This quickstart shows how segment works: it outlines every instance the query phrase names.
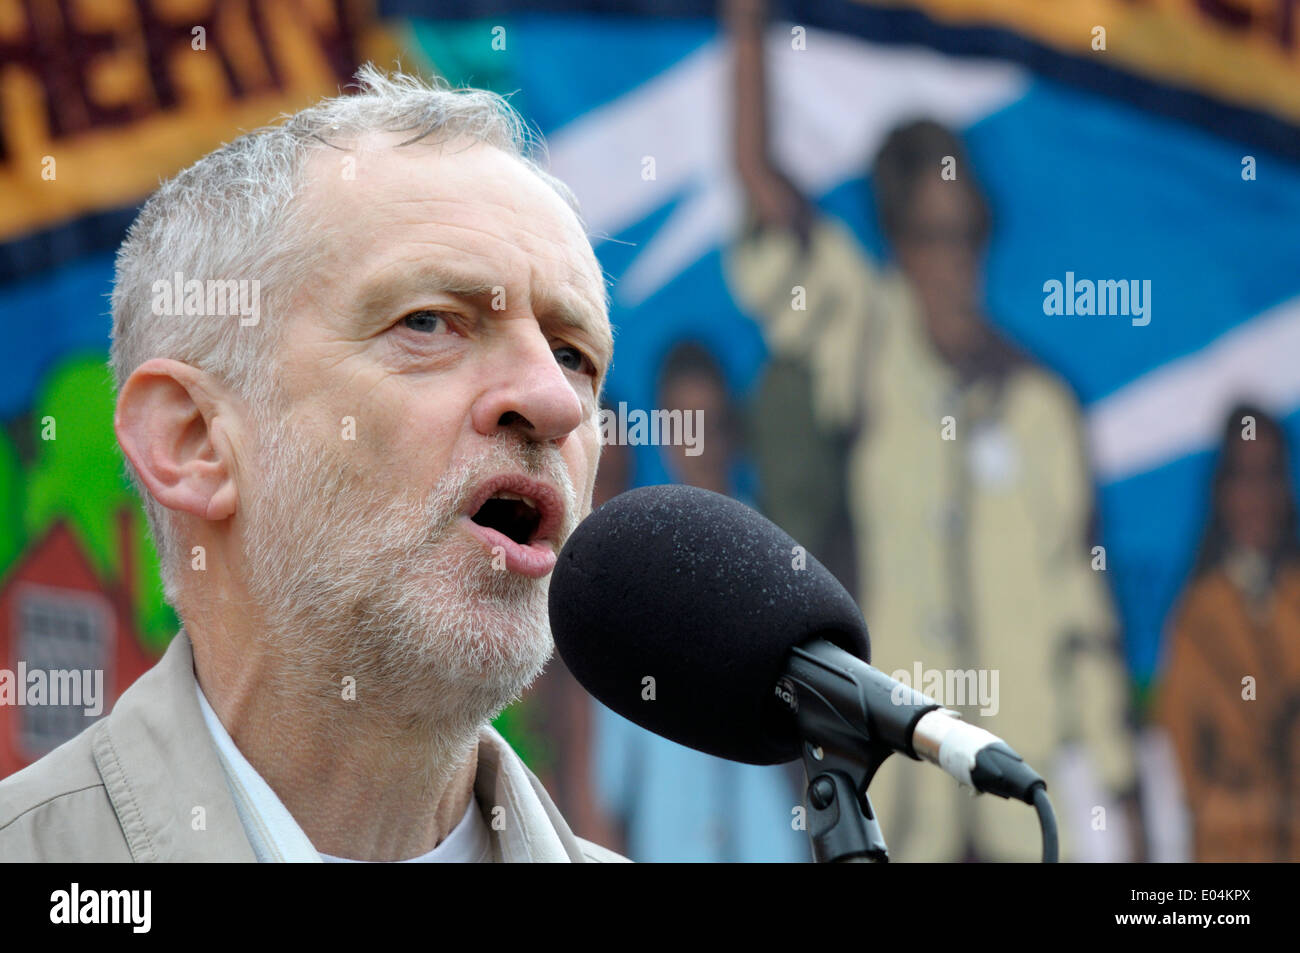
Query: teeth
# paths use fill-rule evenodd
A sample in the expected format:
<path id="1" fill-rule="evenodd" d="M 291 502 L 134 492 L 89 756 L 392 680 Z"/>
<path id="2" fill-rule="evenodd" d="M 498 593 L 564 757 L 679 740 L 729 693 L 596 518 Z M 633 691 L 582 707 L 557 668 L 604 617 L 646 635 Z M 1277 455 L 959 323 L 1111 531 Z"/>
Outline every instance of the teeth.
<path id="1" fill-rule="evenodd" d="M 536 505 L 534 501 L 526 497 L 506 491 L 501 491 L 493 494 L 493 498 L 515 500 L 522 502 L 532 508 L 536 509 Z"/>

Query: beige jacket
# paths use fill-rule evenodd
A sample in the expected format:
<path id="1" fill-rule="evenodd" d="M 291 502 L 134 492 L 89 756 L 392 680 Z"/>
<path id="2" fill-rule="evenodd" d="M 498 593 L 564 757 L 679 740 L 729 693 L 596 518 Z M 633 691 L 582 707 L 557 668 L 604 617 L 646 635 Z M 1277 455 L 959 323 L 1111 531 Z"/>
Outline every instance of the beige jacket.
<path id="1" fill-rule="evenodd" d="M 255 861 L 197 698 L 191 644 L 183 631 L 176 636 L 162 659 L 123 694 L 110 714 L 29 767 L 0 782 L 0 861 L 146 862 L 169 861 Z M 486 726 L 480 734 L 475 793 L 478 803 L 505 807 L 505 824 L 489 825 L 494 861 L 617 862 L 626 858 L 574 835 L 539 782 L 498 733 Z"/>

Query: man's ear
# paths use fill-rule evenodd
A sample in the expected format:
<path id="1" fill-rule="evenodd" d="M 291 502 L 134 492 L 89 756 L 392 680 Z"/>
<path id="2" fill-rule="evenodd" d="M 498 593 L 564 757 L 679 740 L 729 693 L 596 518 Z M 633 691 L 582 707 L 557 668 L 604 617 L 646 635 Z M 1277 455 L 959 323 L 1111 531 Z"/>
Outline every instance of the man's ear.
<path id="1" fill-rule="evenodd" d="M 208 520 L 224 520 L 235 513 L 238 501 L 234 469 L 234 449 L 229 438 L 231 405 L 220 398 L 225 392 L 208 375 L 190 365 L 175 360 L 156 358 L 141 364 L 125 382 L 117 402 L 114 424 L 118 442 L 150 494 L 167 508 Z"/>

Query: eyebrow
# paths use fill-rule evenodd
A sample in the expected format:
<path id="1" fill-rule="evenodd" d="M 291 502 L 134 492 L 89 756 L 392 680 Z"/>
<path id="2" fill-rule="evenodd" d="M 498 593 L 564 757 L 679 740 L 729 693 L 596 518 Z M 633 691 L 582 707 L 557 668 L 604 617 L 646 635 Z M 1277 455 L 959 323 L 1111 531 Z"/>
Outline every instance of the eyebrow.
<path id="1" fill-rule="evenodd" d="M 370 314 L 376 311 L 390 310 L 396 307 L 397 300 L 413 291 L 423 290 L 440 292 L 466 298 L 482 297 L 491 295 L 496 285 L 441 263 L 429 262 L 403 269 L 398 277 L 376 280 L 364 287 L 359 297 L 359 309 L 362 314 Z"/>
<path id="2" fill-rule="evenodd" d="M 403 270 L 401 276 L 390 280 L 377 280 L 364 287 L 359 297 L 359 312 L 364 315 L 395 310 L 400 299 L 417 290 L 434 291 L 466 299 L 490 298 L 501 285 L 485 280 L 480 276 L 439 262 L 426 262 Z M 586 334 L 596 354 L 602 379 L 612 360 L 613 340 L 609 322 L 604 310 L 588 308 L 576 295 L 555 296 L 545 293 L 534 298 L 533 305 L 539 316 Z"/>

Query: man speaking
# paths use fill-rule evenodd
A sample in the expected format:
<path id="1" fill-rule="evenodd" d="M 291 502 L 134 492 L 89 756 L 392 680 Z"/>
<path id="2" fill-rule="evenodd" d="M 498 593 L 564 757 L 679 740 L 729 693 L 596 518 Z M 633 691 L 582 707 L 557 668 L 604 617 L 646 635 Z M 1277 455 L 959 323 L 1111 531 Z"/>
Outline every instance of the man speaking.
<path id="1" fill-rule="evenodd" d="M 488 722 L 538 675 L 553 650 L 547 614 L 548 577 L 564 541 L 588 509 L 599 455 L 597 400 L 613 352 L 604 279 L 567 188 L 536 165 L 524 125 L 502 98 L 484 91 L 445 89 L 365 67 L 356 94 L 328 100 L 217 150 L 163 185 L 144 207 L 118 254 L 112 304 L 117 436 L 145 504 L 169 600 L 184 623 L 162 660 L 123 695 L 111 715 L 0 785 L 0 859 L 48 861 L 614 861 L 622 857 L 574 836 L 541 786 Z"/>

